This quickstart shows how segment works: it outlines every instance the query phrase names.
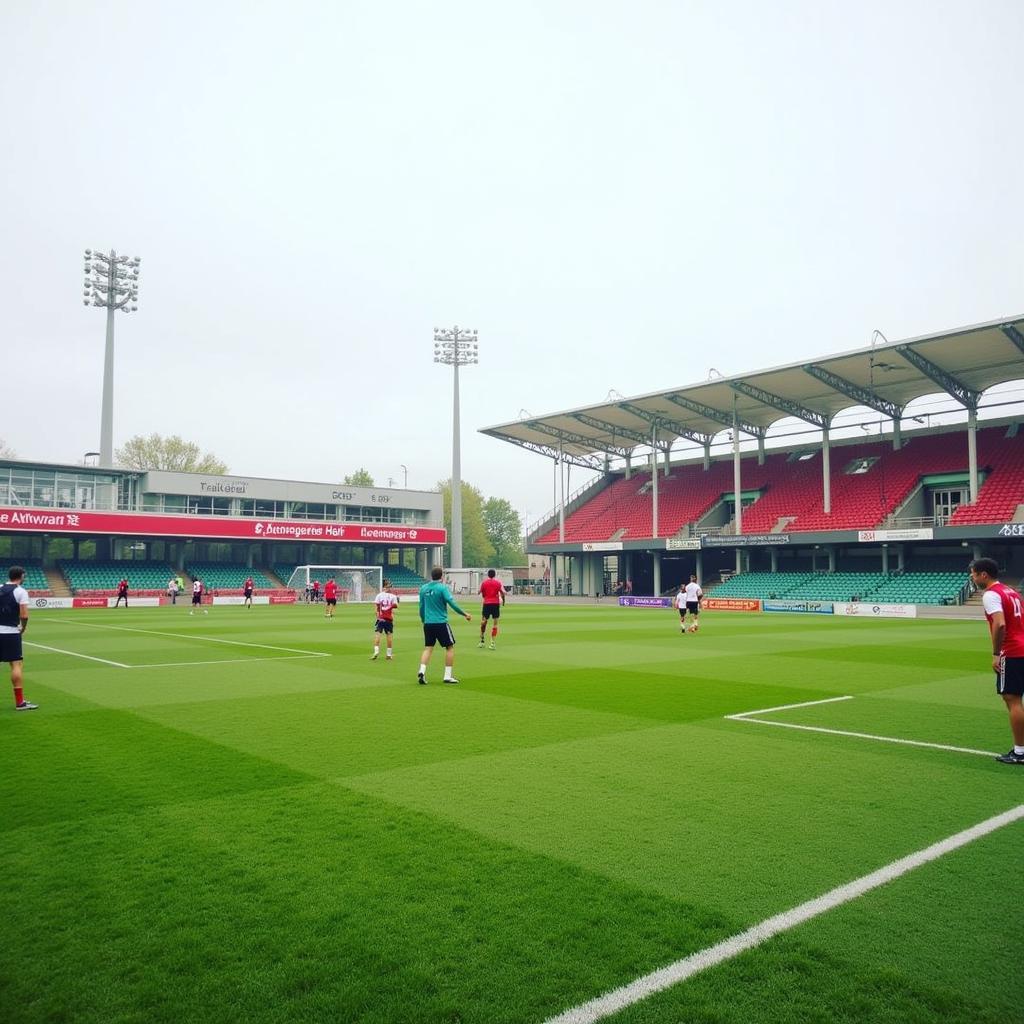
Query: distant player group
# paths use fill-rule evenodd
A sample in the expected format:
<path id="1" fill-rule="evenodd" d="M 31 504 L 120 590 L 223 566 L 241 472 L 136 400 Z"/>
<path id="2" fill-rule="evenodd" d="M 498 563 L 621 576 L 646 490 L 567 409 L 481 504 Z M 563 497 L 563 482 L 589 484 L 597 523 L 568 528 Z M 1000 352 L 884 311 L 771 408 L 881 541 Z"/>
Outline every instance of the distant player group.
<path id="1" fill-rule="evenodd" d="M 1004 764 L 1024 765 L 1024 612 L 1020 593 L 999 581 L 999 565 L 991 558 L 978 558 L 970 564 L 970 580 L 982 594 L 983 607 L 991 637 L 991 668 L 995 675 L 997 693 L 1006 705 L 1014 746 L 996 759 Z M 419 617 L 423 626 L 424 644 L 416 679 L 419 685 L 427 684 L 427 671 L 435 647 L 439 645 L 445 650 L 444 683 L 458 684 L 453 672 L 455 637 L 448 622 L 448 608 L 470 621 L 473 617 L 458 605 L 443 580 L 443 570 L 437 566 L 419 592 Z M 19 566 L 10 567 L 7 584 L 0 586 L 0 661 L 9 663 L 16 711 L 36 710 L 39 706 L 25 698 L 23 688 L 23 636 L 27 629 L 29 596 L 24 586 L 25 570 Z M 490 650 L 497 648 L 498 624 L 507 591 L 491 569 L 478 590 L 483 601 L 478 646 L 483 649 L 490 621 Z M 376 616 L 372 660 L 378 660 L 383 637 L 388 662 L 393 660 L 394 615 L 400 601 L 386 578 L 375 600 Z M 697 633 L 702 590 L 694 574 L 688 584 L 681 584 L 673 604 L 679 612 L 680 632 Z M 325 616 L 332 619 L 337 601 L 337 583 L 332 578 L 324 587 Z M 201 604 L 205 586 L 198 578 L 193 584 L 193 611 Z M 243 586 L 244 606 L 252 608 L 253 579 L 248 578 Z M 128 600 L 128 580 L 121 580 L 117 586 L 118 602 Z"/>
<path id="2" fill-rule="evenodd" d="M 417 674 L 417 684 L 427 685 L 427 669 L 435 647 L 439 645 L 445 650 L 443 683 L 456 684 L 460 681 L 453 674 L 455 637 L 448 620 L 448 608 L 470 621 L 473 616 L 457 605 L 449 588 L 443 581 L 443 569 L 435 566 L 431 573 L 431 580 L 420 588 L 418 597 L 419 617 L 423 628 L 424 646 Z M 390 662 L 393 658 L 394 615 L 401 599 L 392 591 L 390 579 L 382 582 L 382 590 L 375 599 L 376 615 L 372 661 L 379 659 L 382 637 L 386 646 L 386 661 Z M 479 647 L 484 648 L 487 624 L 491 623 L 490 650 L 496 649 L 500 611 L 506 600 L 506 589 L 492 568 L 479 588 L 483 603 L 481 618 Z"/>

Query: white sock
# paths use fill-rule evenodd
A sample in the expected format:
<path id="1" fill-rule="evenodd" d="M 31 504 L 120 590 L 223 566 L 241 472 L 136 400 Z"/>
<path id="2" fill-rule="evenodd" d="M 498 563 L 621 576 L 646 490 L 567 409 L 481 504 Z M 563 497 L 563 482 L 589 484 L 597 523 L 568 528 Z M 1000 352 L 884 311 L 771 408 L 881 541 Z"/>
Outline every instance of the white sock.
<path id="1" fill-rule="evenodd" d="M 1014 753 L 1020 755 L 1024 755 L 1024 746 L 1019 746 L 1015 744 L 1014 747 Z"/>
<path id="2" fill-rule="evenodd" d="M 446 665 L 444 672 L 444 679 L 448 680 L 449 679 L 453 678 L 452 673 L 452 667 Z"/>
<path id="3" fill-rule="evenodd" d="M 379 645 L 374 645 L 373 652 L 375 656 L 379 654 L 379 649 L 380 651 Z"/>
<path id="4" fill-rule="evenodd" d="M 419 670 L 419 675 L 424 676 L 426 675 L 426 671 L 427 667 L 426 663 L 421 663 Z"/>
<path id="5" fill-rule="evenodd" d="M 392 654 L 392 650 L 388 649 L 386 653 L 386 659 L 391 660 L 393 655 Z"/>

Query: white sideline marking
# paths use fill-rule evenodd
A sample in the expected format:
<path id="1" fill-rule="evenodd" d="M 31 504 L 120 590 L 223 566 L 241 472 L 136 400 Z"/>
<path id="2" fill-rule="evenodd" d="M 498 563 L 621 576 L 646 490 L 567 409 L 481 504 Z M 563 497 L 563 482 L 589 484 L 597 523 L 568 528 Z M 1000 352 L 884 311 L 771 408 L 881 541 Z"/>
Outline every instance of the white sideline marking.
<path id="1" fill-rule="evenodd" d="M 293 655 L 273 658 L 259 657 L 232 659 L 222 659 L 203 661 L 180 662 L 148 664 L 126 665 L 122 667 L 132 669 L 145 669 L 163 667 L 185 667 L 209 665 L 218 665 L 242 663 L 261 663 L 278 662 L 284 660 L 300 660 L 306 658 L 326 656 L 327 655 L 317 654 Z"/>
<path id="2" fill-rule="evenodd" d="M 743 932 L 658 970 L 548 1020 L 545 1024 L 591 1024 L 761 944 L 771 938 L 887 883 L 919 867 L 1024 817 L 1023 804 L 889 864 L 873 872 L 757 924 Z"/>
<path id="3" fill-rule="evenodd" d="M 47 651 L 64 654 L 70 656 L 98 662 L 109 665 L 125 669 L 135 667 L 123 663 L 56 648 L 32 642 L 25 641 L 25 646 L 42 649 Z"/>
<path id="4" fill-rule="evenodd" d="M 773 707 L 740 713 L 734 715 L 724 716 L 729 719 L 743 719 L 749 716 L 767 714 L 773 712 L 818 705 L 827 703 L 850 700 L 854 698 L 851 695 L 843 696 L 791 704 Z"/>
<path id="5" fill-rule="evenodd" d="M 148 630 L 129 627 L 108 625 L 97 623 L 89 623 L 66 620 L 63 624 L 83 627 L 123 631 L 182 639 L 278 651 L 310 657 L 331 657 L 327 652 L 311 652 L 307 650 L 289 648 L 206 637 L 189 634 L 179 634 L 161 631 Z"/>
<path id="6" fill-rule="evenodd" d="M 811 706 L 839 701 L 852 700 L 852 696 L 838 697 L 781 706 L 725 716 L 729 720 L 743 721 L 758 724 L 826 734 L 860 738 L 883 742 L 991 757 L 998 756 L 993 752 L 936 743 L 883 736 L 858 732 L 760 719 L 751 716 L 766 714 L 771 712 Z"/>

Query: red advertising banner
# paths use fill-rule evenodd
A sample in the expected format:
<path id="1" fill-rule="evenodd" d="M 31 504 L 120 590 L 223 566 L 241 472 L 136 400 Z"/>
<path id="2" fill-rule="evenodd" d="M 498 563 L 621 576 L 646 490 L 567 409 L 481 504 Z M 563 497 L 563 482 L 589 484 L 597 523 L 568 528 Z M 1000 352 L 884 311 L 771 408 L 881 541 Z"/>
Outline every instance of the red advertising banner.
<path id="1" fill-rule="evenodd" d="M 732 598 L 720 598 L 708 597 L 701 601 L 701 610 L 723 610 L 752 612 L 761 610 L 761 600 L 754 599 Z"/>
<path id="2" fill-rule="evenodd" d="M 356 524 L 320 521 L 298 521 L 241 517 L 74 511 L 59 509 L 28 509 L 0 507 L 0 532 L 40 532 L 88 535 L 105 534 L 128 536 L 212 538 L 236 540 L 331 541 L 365 545 L 372 544 L 443 545 L 447 540 L 446 529 L 384 524 Z"/>

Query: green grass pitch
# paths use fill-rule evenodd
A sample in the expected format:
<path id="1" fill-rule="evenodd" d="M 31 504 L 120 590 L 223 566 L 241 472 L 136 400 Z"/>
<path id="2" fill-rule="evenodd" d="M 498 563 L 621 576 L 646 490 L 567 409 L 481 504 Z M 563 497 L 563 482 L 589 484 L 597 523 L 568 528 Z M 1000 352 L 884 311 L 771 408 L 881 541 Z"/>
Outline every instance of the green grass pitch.
<path id="1" fill-rule="evenodd" d="M 456 622 L 458 686 L 443 686 L 441 653 L 434 655 L 425 688 L 414 682 L 422 643 L 414 605 L 406 600 L 397 613 L 395 662 L 371 661 L 372 607 L 343 606 L 334 622 L 312 607 L 219 607 L 199 617 L 177 608 L 34 613 L 26 640 L 26 696 L 42 706 L 38 712 L 0 711 L 0 863 L 0 1020 L 15 1022 L 268 1022 L 540 1022 L 1024 802 L 1024 772 L 976 755 L 730 720 L 726 715 L 844 695 L 855 699 L 774 713 L 778 721 L 999 752 L 1010 745 L 1006 716 L 991 679 L 985 623 L 705 613 L 699 635 L 681 636 L 674 610 L 507 605 L 496 651 L 477 649 L 477 623 Z M 837 1022 L 978 1024 L 1024 1020 L 1019 955 L 1024 824 L 1019 821 L 609 1018 L 618 1024 Z"/>

